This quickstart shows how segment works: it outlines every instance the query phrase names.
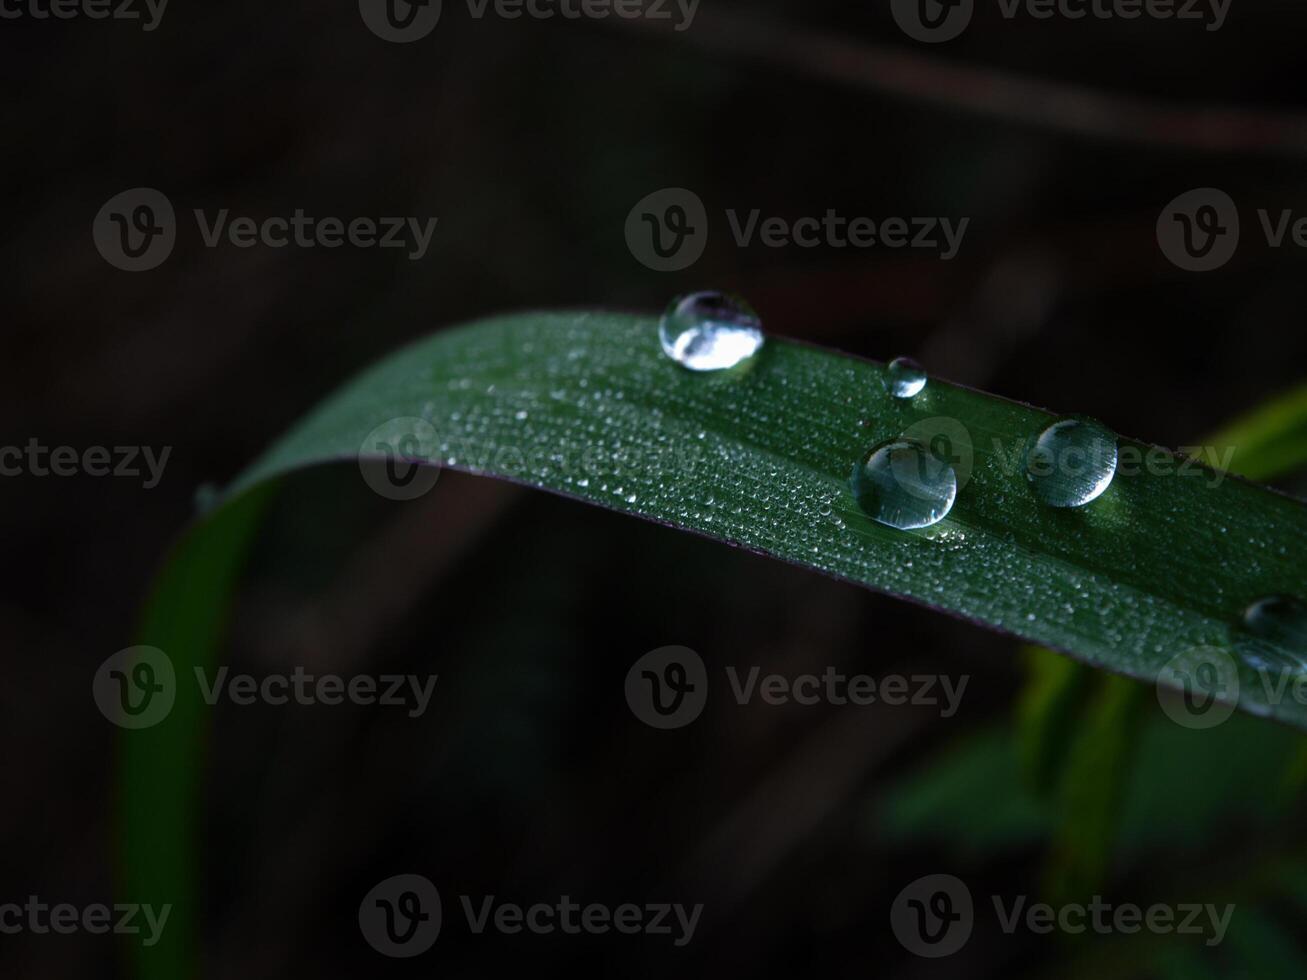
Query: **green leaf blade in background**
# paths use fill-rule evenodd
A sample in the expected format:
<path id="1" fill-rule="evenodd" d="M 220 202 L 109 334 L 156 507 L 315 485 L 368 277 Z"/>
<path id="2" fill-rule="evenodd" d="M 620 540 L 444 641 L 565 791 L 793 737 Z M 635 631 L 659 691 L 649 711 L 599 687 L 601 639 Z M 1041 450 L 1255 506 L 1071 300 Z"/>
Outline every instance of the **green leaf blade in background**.
<path id="1" fill-rule="evenodd" d="M 131 945 L 136 976 L 144 978 L 179 978 L 195 975 L 195 950 L 199 934 L 199 913 L 196 903 L 198 870 L 194 844 L 199 835 L 203 778 L 203 742 L 209 726 L 198 685 L 187 683 L 175 684 L 175 701 L 165 720 L 151 728 L 120 733 L 118 822 L 122 863 L 119 874 L 122 894 L 131 902 L 170 907 L 169 922 L 154 946 Z M 222 638 L 228 600 L 273 487 L 268 485 L 240 496 L 192 527 L 176 542 L 144 610 L 140 631 L 149 644 L 166 651 L 180 675 L 211 662 Z"/>
<path id="2" fill-rule="evenodd" d="M 1307 464 L 1307 386 L 1302 386 L 1277 398 L 1230 424 L 1211 440 L 1211 445 L 1221 452 L 1228 448 L 1231 452 L 1228 467 L 1231 471 L 1252 479 L 1266 479 L 1292 471 Z"/>

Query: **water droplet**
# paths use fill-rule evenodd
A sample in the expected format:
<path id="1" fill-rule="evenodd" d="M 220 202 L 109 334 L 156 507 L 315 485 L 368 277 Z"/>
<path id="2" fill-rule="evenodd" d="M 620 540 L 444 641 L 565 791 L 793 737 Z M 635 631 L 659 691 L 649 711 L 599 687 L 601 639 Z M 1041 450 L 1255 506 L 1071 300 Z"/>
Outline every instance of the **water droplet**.
<path id="1" fill-rule="evenodd" d="M 1083 506 L 1100 496 L 1111 483 L 1116 471 L 1118 458 L 1116 435 L 1095 421 L 1064 419 L 1046 427 L 1026 456 L 1026 475 L 1035 493 L 1043 502 L 1051 506 L 1068 508 Z"/>
<path id="2" fill-rule="evenodd" d="M 904 357 L 900 357 L 891 361 L 887 369 L 887 382 L 891 395 L 896 398 L 905 399 L 914 397 L 924 389 L 927 383 L 927 376 L 923 368 L 914 360 Z"/>
<path id="3" fill-rule="evenodd" d="M 1289 667 L 1296 670 L 1307 668 L 1307 604 L 1293 597 L 1276 595 L 1260 598 L 1248 606 L 1243 615 L 1243 626 L 1249 635 L 1236 635 L 1235 644 L 1237 648 L 1254 667 Z"/>
<path id="4" fill-rule="evenodd" d="M 193 502 L 196 514 L 200 516 L 207 515 L 215 509 L 221 497 L 221 491 L 217 484 L 212 482 L 206 482 L 196 489 Z"/>
<path id="5" fill-rule="evenodd" d="M 920 444 L 909 440 L 891 440 L 874 447 L 854 468 L 850 484 L 855 498 L 864 512 L 878 522 L 899 529 L 923 528 L 936 524 L 950 512 L 957 494 L 957 479 L 953 468 Z"/>
<path id="6" fill-rule="evenodd" d="M 692 293 L 678 298 L 671 303 L 660 322 L 659 337 L 664 353 L 681 365 L 693 371 L 714 371 L 732 368 L 746 361 L 757 353 L 764 341 L 760 318 L 744 300 L 725 293 L 709 291 Z"/>

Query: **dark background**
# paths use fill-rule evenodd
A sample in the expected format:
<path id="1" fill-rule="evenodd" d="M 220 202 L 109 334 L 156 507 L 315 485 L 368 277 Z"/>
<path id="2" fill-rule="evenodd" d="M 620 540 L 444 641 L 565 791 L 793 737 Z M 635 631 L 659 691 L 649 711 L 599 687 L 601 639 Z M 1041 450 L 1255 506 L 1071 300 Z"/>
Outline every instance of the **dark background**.
<path id="1" fill-rule="evenodd" d="M 409 339 L 493 312 L 562 306 L 658 310 L 677 292 L 708 287 L 738 291 L 760 311 L 768 330 L 879 359 L 910 353 L 941 376 L 1058 410 L 1092 413 L 1120 432 L 1168 446 L 1187 444 L 1301 380 L 1307 352 L 1302 254 L 1259 243 L 1252 208 L 1307 208 L 1301 48 L 1307 13 L 1292 3 L 1236 0 L 1221 31 L 1179 21 L 1005 21 L 985 2 L 961 39 L 931 47 L 905 38 L 883 4 L 703 2 L 690 30 L 585 21 L 475 20 L 453 1 L 428 39 L 396 46 L 368 32 L 354 3 L 172 3 L 154 33 L 125 21 L 2 21 L 5 382 L 0 390 L 6 444 L 173 446 L 162 484 L 88 476 L 0 479 L 7 585 L 0 597 L 0 726 L 5 748 L 0 899 L 112 902 L 115 734 L 90 699 L 90 679 L 105 657 L 128 645 L 150 578 L 205 482 L 226 482 L 302 413 L 363 365 Z M 975 894 L 1039 894 L 1049 828 L 1025 825 L 979 853 L 959 836 L 999 803 L 961 793 L 936 837 L 884 820 L 885 807 L 950 747 L 1005 729 L 1023 678 L 1012 640 L 800 570 L 564 500 L 448 472 L 419 503 L 387 503 L 345 466 L 293 478 L 275 505 L 246 579 L 221 659 L 236 669 L 440 673 L 434 708 L 419 721 L 382 708 L 218 708 L 206 769 L 204 960 L 211 977 L 481 975 L 493 967 L 551 975 L 1055 976 L 1109 944 L 978 931 L 964 952 L 937 963 L 909 956 L 891 934 L 887 908 L 906 882 L 937 870 L 963 875 Z M 429 955 L 412 962 L 382 960 L 357 933 L 357 902 L 381 878 L 410 870 L 432 877 L 445 895 L 494 893 L 509 901 L 704 902 L 704 921 L 687 949 L 650 938 L 474 937 L 452 924 Z M 659 733 L 635 720 L 621 695 L 626 668 L 648 649 L 683 643 L 710 661 L 779 670 L 970 674 L 962 711 L 952 720 L 922 709 L 736 706 L 719 697 L 689 729 Z M 950 263 L 914 251 L 736 248 L 720 216 L 726 207 L 782 215 L 947 215 L 972 219 L 960 255 Z M 432 249 L 420 263 L 392 250 L 202 247 L 191 208 L 255 215 L 438 216 Z M 1225 813 L 1184 853 L 1126 852 L 1112 868 L 1112 895 L 1143 904 L 1170 871 L 1212 881 L 1295 811 L 1282 799 L 1268 816 Z M 1160 208 L 1181 192 L 1207 185 L 1227 190 L 1244 211 L 1244 246 L 1218 273 L 1185 274 L 1163 258 L 1153 234 Z M 622 230 L 636 200 L 669 185 L 695 189 L 715 218 L 705 257 L 685 273 L 655 274 L 631 257 Z M 90 224 L 106 199 L 137 185 L 164 190 L 182 217 L 177 249 L 159 269 L 135 275 L 110 267 L 94 249 Z M 4 977 L 126 976 L 121 949 L 108 937 L 0 936 Z M 1032 120 L 1040 98 L 1071 90 L 1090 101 Z M 1276 900 L 1267 919 L 1291 936 L 1302 909 Z"/>

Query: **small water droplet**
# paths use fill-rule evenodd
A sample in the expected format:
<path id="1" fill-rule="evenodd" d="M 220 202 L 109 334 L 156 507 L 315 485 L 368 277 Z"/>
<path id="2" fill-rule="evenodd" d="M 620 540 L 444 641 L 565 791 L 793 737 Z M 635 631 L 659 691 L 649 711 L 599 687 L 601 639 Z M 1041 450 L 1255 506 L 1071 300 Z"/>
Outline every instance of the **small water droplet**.
<path id="1" fill-rule="evenodd" d="M 1297 670 L 1307 669 L 1307 604 L 1290 596 L 1277 595 L 1260 598 L 1249 605 L 1243 615 L 1243 626 L 1249 635 L 1238 635 L 1235 639 L 1235 646 L 1254 667 L 1287 667 Z"/>
<path id="2" fill-rule="evenodd" d="M 221 497 L 221 491 L 217 484 L 212 482 L 206 482 L 198 487 L 195 492 L 193 501 L 196 514 L 200 516 L 206 515 L 215 509 Z"/>
<path id="3" fill-rule="evenodd" d="M 687 369 L 695 371 L 718 371 L 738 366 L 754 356 L 765 342 L 760 318 L 745 301 L 735 296 L 719 292 L 707 291 L 694 293 L 674 299 L 660 321 L 659 338 L 664 353 Z"/>
<path id="4" fill-rule="evenodd" d="M 1044 429 L 1026 456 L 1026 475 L 1035 493 L 1044 503 L 1054 507 L 1070 508 L 1083 506 L 1097 498 L 1109 487 L 1116 472 L 1118 457 L 1116 435 L 1100 424 L 1087 420 L 1063 419 Z"/>
<path id="5" fill-rule="evenodd" d="M 887 383 L 891 395 L 896 398 L 905 399 L 914 397 L 924 389 L 927 383 L 927 376 L 923 368 L 915 361 L 906 357 L 900 357 L 891 361 L 887 369 Z"/>
<path id="6" fill-rule="evenodd" d="M 936 524 L 950 512 L 957 494 L 957 479 L 953 468 L 920 444 L 909 440 L 891 440 L 875 447 L 854 467 L 851 482 L 853 494 L 862 510 L 879 523 L 899 529 L 923 528 Z"/>

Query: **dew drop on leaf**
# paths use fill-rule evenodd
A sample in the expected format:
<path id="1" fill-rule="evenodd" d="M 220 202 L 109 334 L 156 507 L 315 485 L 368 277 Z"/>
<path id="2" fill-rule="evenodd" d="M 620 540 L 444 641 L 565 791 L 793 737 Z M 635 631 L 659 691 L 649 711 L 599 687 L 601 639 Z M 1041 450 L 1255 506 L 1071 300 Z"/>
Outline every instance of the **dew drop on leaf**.
<path id="1" fill-rule="evenodd" d="M 874 447 L 855 465 L 851 480 L 852 491 L 859 506 L 869 517 L 886 526 L 905 530 L 931 526 L 942 520 L 952 508 L 957 492 L 957 479 L 954 469 L 919 443 L 908 440 L 891 440 Z"/>
<path id="2" fill-rule="evenodd" d="M 887 382 L 890 393 L 894 398 L 905 399 L 914 397 L 926 387 L 927 376 L 923 368 L 914 360 L 904 357 L 899 357 L 890 362 L 887 369 Z"/>
<path id="3" fill-rule="evenodd" d="M 764 343 L 761 321 L 756 312 L 741 298 L 720 292 L 709 291 L 688 294 L 672 301 L 660 322 L 659 337 L 664 354 L 691 371 L 717 371 L 735 367 L 755 356 Z"/>
<path id="4" fill-rule="evenodd" d="M 1307 604 L 1290 596 L 1276 595 L 1259 598 L 1248 606 L 1244 612 L 1242 624 L 1248 635 L 1236 636 L 1235 645 L 1252 666 L 1267 668 L 1287 666 L 1297 670 L 1307 669 Z"/>
<path id="5" fill-rule="evenodd" d="M 195 492 L 193 501 L 196 514 L 200 516 L 206 515 L 215 509 L 221 496 L 220 489 L 216 483 L 206 482 L 198 487 Z"/>
<path id="6" fill-rule="evenodd" d="M 1026 456 L 1026 476 L 1035 494 L 1046 505 L 1062 508 L 1080 507 L 1094 500 L 1107 490 L 1116 472 L 1118 457 L 1116 435 L 1098 423 L 1086 420 L 1064 419 L 1049 426 L 1041 433 Z"/>

